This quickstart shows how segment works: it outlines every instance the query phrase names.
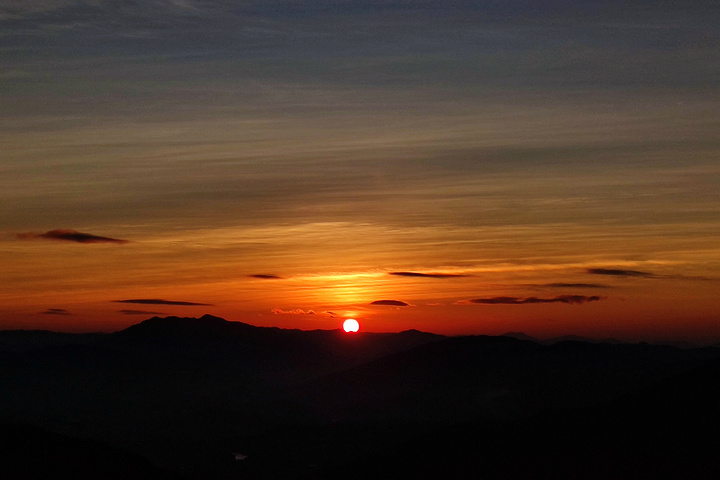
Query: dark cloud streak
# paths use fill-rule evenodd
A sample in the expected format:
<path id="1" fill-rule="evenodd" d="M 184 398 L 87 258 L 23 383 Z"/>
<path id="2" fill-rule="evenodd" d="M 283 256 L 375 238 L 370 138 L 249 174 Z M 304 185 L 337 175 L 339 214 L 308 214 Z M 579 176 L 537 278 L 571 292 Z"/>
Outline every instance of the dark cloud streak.
<path id="1" fill-rule="evenodd" d="M 316 315 L 316 311 L 312 310 L 295 309 L 289 310 L 284 310 L 279 308 L 275 308 L 270 311 L 276 315 Z"/>
<path id="2" fill-rule="evenodd" d="M 212 306 L 212 304 L 190 302 L 180 301 L 171 301 L 160 299 L 129 299 L 127 300 L 114 300 L 115 303 L 145 304 L 154 305 L 168 305 L 191 306 Z"/>
<path id="3" fill-rule="evenodd" d="M 411 305 L 407 303 L 402 301 L 394 300 L 379 300 L 371 302 L 371 305 L 380 305 L 391 306 L 404 307 L 409 306 Z"/>
<path id="4" fill-rule="evenodd" d="M 33 232 L 19 233 L 15 237 L 22 240 L 44 239 L 49 240 L 65 241 L 88 244 L 93 243 L 105 243 L 124 244 L 130 241 L 126 240 L 100 236 L 68 229 L 57 229 L 42 233 Z"/>
<path id="5" fill-rule="evenodd" d="M 633 270 L 617 269 L 595 268 L 588 268 L 587 273 L 596 275 L 615 276 L 635 277 L 652 278 L 657 278 L 657 276 L 651 273 Z"/>
<path id="6" fill-rule="evenodd" d="M 720 279 L 711 277 L 683 275 L 679 274 L 661 275 L 641 271 L 617 269 L 592 268 L 587 269 L 587 273 L 598 275 L 634 277 L 652 279 L 671 279 L 680 280 L 703 281 L 717 282 Z"/>
<path id="7" fill-rule="evenodd" d="M 409 277 L 432 278 L 438 279 L 451 278 L 458 278 L 467 277 L 470 275 L 462 274 L 431 273 L 412 272 L 406 271 L 399 271 L 397 272 L 390 272 L 389 274 L 391 275 Z"/>
<path id="8" fill-rule="evenodd" d="M 41 314 L 50 315 L 72 315 L 70 312 L 65 309 L 57 308 L 48 308 L 48 309 L 42 312 L 40 312 Z"/>
<path id="9" fill-rule="evenodd" d="M 597 296 L 573 295 L 563 295 L 551 298 L 545 298 L 529 297 L 525 298 L 511 297 L 500 297 L 482 298 L 470 300 L 470 303 L 476 304 L 493 305 L 515 305 L 538 304 L 552 303 L 575 304 L 582 304 L 601 300 L 601 297 Z"/>

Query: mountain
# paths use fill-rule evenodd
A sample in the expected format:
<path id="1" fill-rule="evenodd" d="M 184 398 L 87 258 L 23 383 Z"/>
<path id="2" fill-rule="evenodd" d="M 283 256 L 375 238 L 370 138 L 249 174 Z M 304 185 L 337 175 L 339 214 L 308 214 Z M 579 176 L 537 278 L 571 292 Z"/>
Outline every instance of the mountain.
<path id="1" fill-rule="evenodd" d="M 55 346 L 84 345 L 91 345 L 96 343 L 108 334 L 101 333 L 91 333 L 75 334 L 45 331 L 41 330 L 8 330 L 4 331 L 0 331 L 0 351 L 21 351 L 35 349 L 39 349 Z"/>
<path id="2" fill-rule="evenodd" d="M 178 475 L 155 467 L 143 457 L 100 443 L 50 432 L 33 426 L 14 424 L 0 424 L 0 442 L 3 446 L 2 478 L 6 480 L 43 480 L 57 477 L 80 479 L 128 480 L 183 480 Z"/>
<path id="3" fill-rule="evenodd" d="M 156 317 L 116 333 L 97 337 L 94 342 L 71 341 L 22 350 L 0 352 L 0 421 L 19 422 L 49 428 L 58 433 L 94 439 L 151 457 L 164 467 L 186 472 L 205 462 L 203 458 L 214 450 L 206 445 L 198 449 L 195 443 L 203 439 L 209 444 L 220 442 L 239 431 L 257 432 L 279 424 L 304 420 L 308 415 L 306 407 L 284 393 L 287 387 L 386 355 L 444 338 L 436 335 L 413 331 L 391 334 L 364 333 L 348 335 L 338 330 L 303 331 L 256 327 L 207 315 L 201 318 Z M 33 331 L 35 345 L 50 333 Z"/>
<path id="4" fill-rule="evenodd" d="M 307 331 L 253 326 L 240 322 L 231 322 L 208 314 L 200 318 L 155 317 L 104 338 L 102 346 L 118 351 L 130 352 L 137 358 L 162 356 L 164 360 L 170 359 L 174 362 L 200 364 L 204 362 L 221 364 L 222 368 L 233 368 L 262 374 L 269 383 L 276 381 L 292 383 L 354 366 L 395 352 L 407 350 L 413 347 L 443 339 L 443 336 L 411 330 L 392 334 L 362 332 L 350 335 L 340 330 L 319 330 Z"/>
<path id="5" fill-rule="evenodd" d="M 716 381 L 720 368 L 717 351 L 704 349 L 689 355 L 678 349 L 645 345 L 598 345 L 569 342 L 556 348 L 496 337 L 453 338 L 396 354 L 318 381 L 304 391 L 319 410 L 332 413 L 325 421 L 274 427 L 260 434 L 238 438 L 235 443 L 253 455 L 236 471 L 261 478 L 361 478 L 425 479 L 446 478 L 527 479 L 717 478 L 720 472 L 713 432 L 718 425 L 720 389 Z M 519 414 L 511 415 L 505 403 L 512 404 L 513 394 L 542 404 L 530 412 L 526 404 Z M 491 382 L 515 386 L 503 396 L 482 395 Z M 467 365 L 458 373 L 457 364 Z"/>
<path id="6" fill-rule="evenodd" d="M 709 356 L 719 355 L 716 349 L 683 350 L 665 346 L 621 344 L 600 344 L 568 341 L 546 346 L 533 342 L 505 337 L 470 336 L 450 338 L 384 357 L 349 370 L 330 375 L 305 385 L 300 390 L 317 405 L 319 410 L 337 420 L 406 419 L 410 421 L 462 421 L 470 419 L 505 419 L 531 415 L 550 409 L 587 407 L 604 402 L 700 364 Z"/>
<path id="7" fill-rule="evenodd" d="M 528 468 L 576 474 L 584 463 L 601 472 L 602 452 L 626 459 L 622 449 L 647 444 L 632 465 L 640 466 L 685 438 L 698 451 L 697 466 L 718 472 L 702 451 L 693 429 L 706 430 L 715 421 L 717 388 L 711 383 L 720 354 L 717 348 L 680 349 L 668 346 L 594 343 L 566 341 L 551 345 L 502 336 L 446 337 L 420 332 L 346 334 L 338 330 L 306 331 L 259 327 L 207 315 L 200 318 L 155 317 L 116 333 L 86 337 L 55 337 L 45 332 L 28 332 L 27 348 L 0 349 L 0 422 L 20 424 L 64 437 L 83 439 L 146 458 L 156 467 L 192 478 L 298 479 L 303 478 L 476 478 L 479 471 L 486 472 L 485 478 L 527 478 Z M 608 478 L 623 478 L 617 461 L 606 459 Z M 654 432 L 651 440 L 641 438 L 644 431 Z M 673 433 L 666 446 L 662 431 Z M 248 457 L 236 462 L 233 451 Z M 669 455 L 657 460 L 662 467 Z"/>
<path id="8" fill-rule="evenodd" d="M 540 343 L 540 341 L 532 336 L 528 335 L 523 332 L 509 332 L 502 335 L 500 336 L 514 338 L 518 340 L 522 340 L 529 341 L 537 343 Z"/>
<path id="9" fill-rule="evenodd" d="M 365 454 L 343 465 L 332 466 L 315 478 L 336 478 L 340 475 L 348 479 L 383 477 L 420 480 L 442 478 L 533 479 L 559 479 L 576 480 L 599 479 L 688 479 L 707 480 L 720 478 L 720 461 L 717 456 L 718 442 L 715 431 L 720 423 L 720 385 L 717 381 L 720 375 L 720 360 L 716 359 L 685 372 L 671 376 L 653 385 L 592 408 L 548 411 L 529 419 L 500 422 L 477 421 L 431 426 L 418 434 L 410 435 L 381 454 Z"/>

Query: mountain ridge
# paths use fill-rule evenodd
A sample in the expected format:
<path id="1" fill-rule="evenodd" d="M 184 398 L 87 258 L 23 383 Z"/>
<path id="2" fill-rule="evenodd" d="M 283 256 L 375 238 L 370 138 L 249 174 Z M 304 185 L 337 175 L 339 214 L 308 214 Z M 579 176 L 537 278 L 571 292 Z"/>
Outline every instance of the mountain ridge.
<path id="1" fill-rule="evenodd" d="M 336 466 L 380 475 L 395 451 L 407 462 L 419 462 L 416 451 L 427 452 L 431 441 L 423 436 L 446 439 L 450 448 L 463 452 L 463 442 L 496 452 L 498 458 L 512 458 L 513 432 L 545 436 L 547 458 L 558 458 L 562 449 L 579 443 L 575 422 L 612 439 L 614 434 L 603 426 L 611 421 L 620 429 L 645 428 L 653 414 L 672 415 L 668 407 L 684 401 L 671 395 L 674 384 L 699 395 L 720 361 L 720 348 L 685 349 L 645 344 L 604 344 L 570 341 L 549 345 L 503 336 L 468 336 L 446 337 L 417 331 L 347 334 L 339 330 L 302 330 L 255 326 L 211 316 L 194 317 L 154 317 L 114 333 L 97 336 L 95 342 L 37 345 L 21 350 L 0 350 L 0 422 L 20 423 L 61 435 L 97 441 L 148 458 L 158 467 L 193 478 L 249 478 L 264 479 L 337 478 Z M 451 451 L 443 451 L 447 458 L 458 460 L 459 470 L 446 470 L 446 478 L 461 478 L 482 465 L 457 459 Z M 699 425 L 693 411 L 672 422 L 674 434 L 696 438 L 681 422 Z M 406 471 L 395 471 L 395 478 L 434 478 L 403 462 Z M 712 403 L 697 403 L 697 412 L 713 419 L 718 414 Z M 476 431 L 495 432 L 500 443 L 477 442 Z M 640 414 L 653 389 L 661 400 L 645 414 Z M 445 466 L 425 457 L 430 472 L 440 474 Z M 249 455 L 243 462 L 236 462 L 231 451 Z M 487 478 L 524 478 L 519 476 L 502 477 L 502 468 Z M 542 455 L 533 455 L 531 461 L 544 466 Z M 596 457 L 574 450 L 578 459 Z M 345 451 L 343 446 L 353 446 L 358 452 Z M 557 436 L 547 425 L 558 425 Z"/>

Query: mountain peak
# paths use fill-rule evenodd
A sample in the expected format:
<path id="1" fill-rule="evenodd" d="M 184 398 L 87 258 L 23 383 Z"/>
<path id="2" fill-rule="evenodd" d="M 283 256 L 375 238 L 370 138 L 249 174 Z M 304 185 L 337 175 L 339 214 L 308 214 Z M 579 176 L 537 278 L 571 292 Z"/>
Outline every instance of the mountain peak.
<path id="1" fill-rule="evenodd" d="M 201 317 L 189 317 L 167 316 L 165 317 L 155 316 L 138 324 L 129 327 L 129 329 L 143 325 L 154 325 L 177 326 L 181 325 L 188 326 L 196 325 L 199 326 L 235 324 L 248 325 L 241 322 L 231 322 L 223 318 L 207 314 L 205 314 Z"/>
<path id="2" fill-rule="evenodd" d="M 206 314 L 199 318 L 171 316 L 163 317 L 155 316 L 111 335 L 109 339 L 110 343 L 134 343 L 159 342 L 164 344 L 185 345 L 191 345 L 217 341 L 225 341 L 234 336 L 241 335 L 249 331 L 255 331 L 258 327 L 240 322 L 233 322 L 212 315 Z"/>

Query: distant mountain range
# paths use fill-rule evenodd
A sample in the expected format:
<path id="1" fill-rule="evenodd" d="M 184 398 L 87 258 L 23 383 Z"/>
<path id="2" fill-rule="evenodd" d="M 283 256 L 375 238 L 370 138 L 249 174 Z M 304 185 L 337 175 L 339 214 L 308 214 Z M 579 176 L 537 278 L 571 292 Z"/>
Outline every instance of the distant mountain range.
<path id="1" fill-rule="evenodd" d="M 71 456 L 81 450 L 139 465 L 144 474 L 122 474 L 112 478 L 245 478 L 266 479 L 321 478 L 676 478 L 679 472 L 690 472 L 682 478 L 719 478 L 720 466 L 715 458 L 714 430 L 718 425 L 720 349 L 710 347 L 687 349 L 656 345 L 562 341 L 549 345 L 509 336 L 446 337 L 412 330 L 390 334 L 363 333 L 347 334 L 339 330 L 307 331 L 257 327 L 207 315 L 201 318 L 155 317 L 113 334 L 72 335 L 47 332 L 0 332 L 0 413 L 1 433 L 9 438 L 37 438 L 45 450 L 57 448 Z M 52 455 L 38 458 L 28 442 L 15 441 L 14 466 L 56 463 Z M 241 453 L 248 458 L 237 461 L 232 453 Z"/>
<path id="2" fill-rule="evenodd" d="M 51 432 L 30 425 L 4 424 L 0 425 L 0 442 L 3 446 L 2 457 L 2 478 L 6 480 L 44 480 L 54 478 L 121 480 L 129 479 L 142 480 L 182 480 L 181 476 L 155 467 L 145 458 L 99 442 L 76 438 Z"/>

